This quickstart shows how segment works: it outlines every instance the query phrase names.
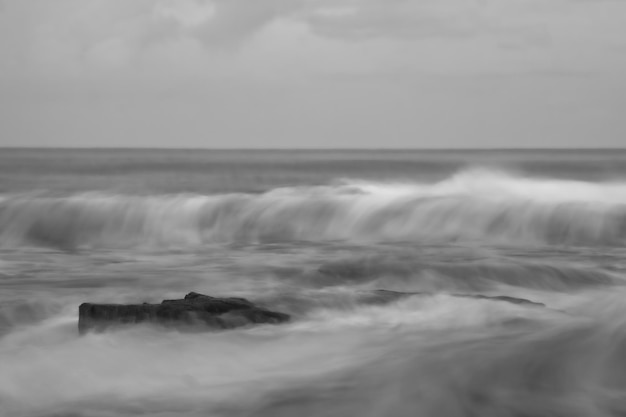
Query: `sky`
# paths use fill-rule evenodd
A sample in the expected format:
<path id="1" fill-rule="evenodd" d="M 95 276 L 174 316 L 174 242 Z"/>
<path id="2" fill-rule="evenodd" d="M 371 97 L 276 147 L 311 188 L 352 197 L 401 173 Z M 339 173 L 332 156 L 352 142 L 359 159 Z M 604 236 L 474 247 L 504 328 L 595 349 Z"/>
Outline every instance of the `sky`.
<path id="1" fill-rule="evenodd" d="M 626 0 L 0 0 L 0 146 L 57 147 L 328 148 L 493 148 L 626 147 Z"/>

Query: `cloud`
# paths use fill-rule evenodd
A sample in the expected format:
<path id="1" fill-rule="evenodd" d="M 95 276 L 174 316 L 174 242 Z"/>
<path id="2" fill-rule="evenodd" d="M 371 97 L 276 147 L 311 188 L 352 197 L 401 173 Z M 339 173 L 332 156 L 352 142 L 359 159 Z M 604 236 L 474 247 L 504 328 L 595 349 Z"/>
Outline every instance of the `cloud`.
<path id="1" fill-rule="evenodd" d="M 537 33 L 545 32 L 542 15 L 561 12 L 566 5 L 575 0 L 272 0 L 194 0 L 198 6 L 211 6 L 211 15 L 204 19 L 198 19 L 187 33 L 198 38 L 207 46 L 240 44 L 262 31 L 277 21 L 287 19 L 305 24 L 311 32 L 319 36 L 342 40 L 394 39 L 407 40 L 430 38 L 466 38 L 488 34 L 504 38 L 532 38 L 536 43 Z"/>
<path id="2" fill-rule="evenodd" d="M 275 19 L 288 16 L 301 7 L 303 2 L 299 0 L 265 0 L 261 1 L 239 0 L 214 0 L 212 3 L 214 7 L 214 15 L 201 24 L 191 32 L 207 45 L 228 45 L 246 40 L 272 23 Z"/>
<path id="3" fill-rule="evenodd" d="M 304 18 L 314 32 L 322 36 L 346 40 L 392 39 L 413 40 L 437 38 L 462 39 L 484 36 L 491 36 L 498 40 L 521 42 L 536 45 L 539 38 L 547 43 L 545 24 L 540 17 L 546 10 L 545 4 L 553 7 L 564 3 L 559 0 L 543 0 L 544 9 L 537 13 L 536 6 L 539 0 L 384 0 L 344 0 L 328 7 L 310 11 Z"/>
<path id="4" fill-rule="evenodd" d="M 626 38 L 626 32 L 617 12 L 624 9 L 624 2 L 612 1 L 593 2 L 578 0 L 132 0 L 0 0 L 0 49 L 0 74 L 44 76 L 108 73 L 143 68 L 143 72 L 158 71 L 161 66 L 174 70 L 179 58 L 182 65 L 197 66 L 191 70 L 180 69 L 181 74 L 203 72 L 221 66 L 227 73 L 229 64 L 271 68 L 264 61 L 275 59 L 278 66 L 290 66 L 313 61 L 307 54 L 341 63 L 342 67 L 351 67 L 348 61 L 359 63 L 379 59 L 401 62 L 411 61 L 405 54 L 427 53 L 435 60 L 447 61 L 443 65 L 471 64 L 469 55 L 456 59 L 446 59 L 467 46 L 485 55 L 485 61 L 497 64 L 512 54 L 524 55 L 526 50 L 550 47 L 568 48 L 568 55 L 574 55 L 581 40 L 593 56 L 603 53 L 596 45 Z M 599 9 L 604 13 L 588 14 Z M 333 67 L 330 63 L 319 67 Z"/>
<path id="5" fill-rule="evenodd" d="M 383 38 L 464 37 L 492 31 L 499 32 L 506 26 L 517 28 L 524 25 L 524 8 L 541 0 L 304 0 L 135 0 L 130 2 L 122 0 L 58 0 L 54 2 L 13 0 L 0 0 L 9 5 L 11 17 L 26 17 L 23 31 L 61 37 L 75 37 L 80 43 L 89 44 L 117 36 L 134 44 L 170 36 L 195 36 L 208 46 L 239 43 L 255 35 L 279 19 L 291 19 L 302 22 L 318 35 L 344 39 Z M 548 3 L 562 2 L 559 0 L 542 0 Z"/>
<path id="6" fill-rule="evenodd" d="M 155 19 L 153 15 L 153 2 L 149 0 L 137 0 L 130 2 L 119 0 L 59 0 L 53 2 L 8 0 L 0 17 L 0 52 L 5 56 L 10 57 L 9 61 L 21 63 L 24 68 L 37 74 L 41 73 L 52 74 L 56 72 L 66 72 L 73 74 L 80 70 L 92 68 L 124 66 L 145 46 L 172 35 L 176 29 L 176 23 L 166 19 Z"/>
<path id="7" fill-rule="evenodd" d="M 437 36 L 467 36 L 475 33 L 478 22 L 475 8 L 461 5 L 455 8 L 449 7 L 449 1 L 443 0 L 437 2 L 428 0 L 419 2 L 396 0 L 388 0 L 388 2 L 370 0 L 345 2 L 334 7 L 317 10 L 312 10 L 306 18 L 312 29 L 321 35 L 349 39 L 356 39 L 386 37 L 415 38 Z"/>

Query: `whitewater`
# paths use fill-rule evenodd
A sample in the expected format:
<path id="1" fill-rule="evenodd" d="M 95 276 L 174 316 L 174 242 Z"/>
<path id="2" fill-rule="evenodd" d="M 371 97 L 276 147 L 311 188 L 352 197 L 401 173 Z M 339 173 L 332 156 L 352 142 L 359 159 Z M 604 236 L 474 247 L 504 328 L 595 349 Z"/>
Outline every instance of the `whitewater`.
<path id="1" fill-rule="evenodd" d="M 81 150 L 0 149 L 0 416 L 410 416 L 443 417 L 626 416 L 626 151 L 265 151 Z M 144 325 L 78 335 L 78 307 L 82 302 L 139 303 L 178 298 L 191 291 L 222 297 L 244 297 L 263 307 L 292 315 L 288 324 L 251 326 L 225 331 L 189 332 Z"/>

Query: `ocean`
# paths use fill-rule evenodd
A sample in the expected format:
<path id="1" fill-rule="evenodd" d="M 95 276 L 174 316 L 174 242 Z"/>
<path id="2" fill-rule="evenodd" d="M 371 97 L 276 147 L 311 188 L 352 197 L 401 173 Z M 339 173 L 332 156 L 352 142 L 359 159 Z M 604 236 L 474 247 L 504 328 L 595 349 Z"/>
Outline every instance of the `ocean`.
<path id="1" fill-rule="evenodd" d="M 0 417 L 226 416 L 254 417 L 401 417 L 607 417 L 626 416 L 626 150 L 490 150 L 486 151 L 344 150 L 172 150 L 0 149 Z M 287 324 L 249 326 L 223 331 L 192 332 L 141 324 L 79 336 L 77 325 L 80 303 L 154 303 L 183 296 L 192 291 L 219 297 L 242 297 L 271 310 L 292 315 Z M 407 293 L 386 302 L 372 302 L 377 289 Z"/>

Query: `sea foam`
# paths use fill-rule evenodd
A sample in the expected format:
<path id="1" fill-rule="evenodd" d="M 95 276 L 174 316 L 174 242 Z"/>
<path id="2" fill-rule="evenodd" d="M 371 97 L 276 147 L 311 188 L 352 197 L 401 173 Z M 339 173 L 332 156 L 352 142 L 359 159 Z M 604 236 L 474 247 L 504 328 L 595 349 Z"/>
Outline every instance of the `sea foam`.
<path id="1" fill-rule="evenodd" d="M 70 250 L 82 247 L 191 246 L 212 243 L 254 243 L 292 241 L 323 241 L 378 242 L 399 241 L 422 242 L 481 241 L 514 245 L 623 245 L 626 235 L 626 183 L 602 183 L 521 177 L 497 171 L 466 170 L 440 182 L 431 184 L 415 182 L 372 182 L 357 180 L 339 180 L 329 185 L 278 188 L 259 194 L 216 194 L 212 195 L 180 194 L 139 196 L 94 192 L 58 197 L 25 195 L 3 196 L 0 200 L 0 239 L 3 246 L 41 245 Z"/>

